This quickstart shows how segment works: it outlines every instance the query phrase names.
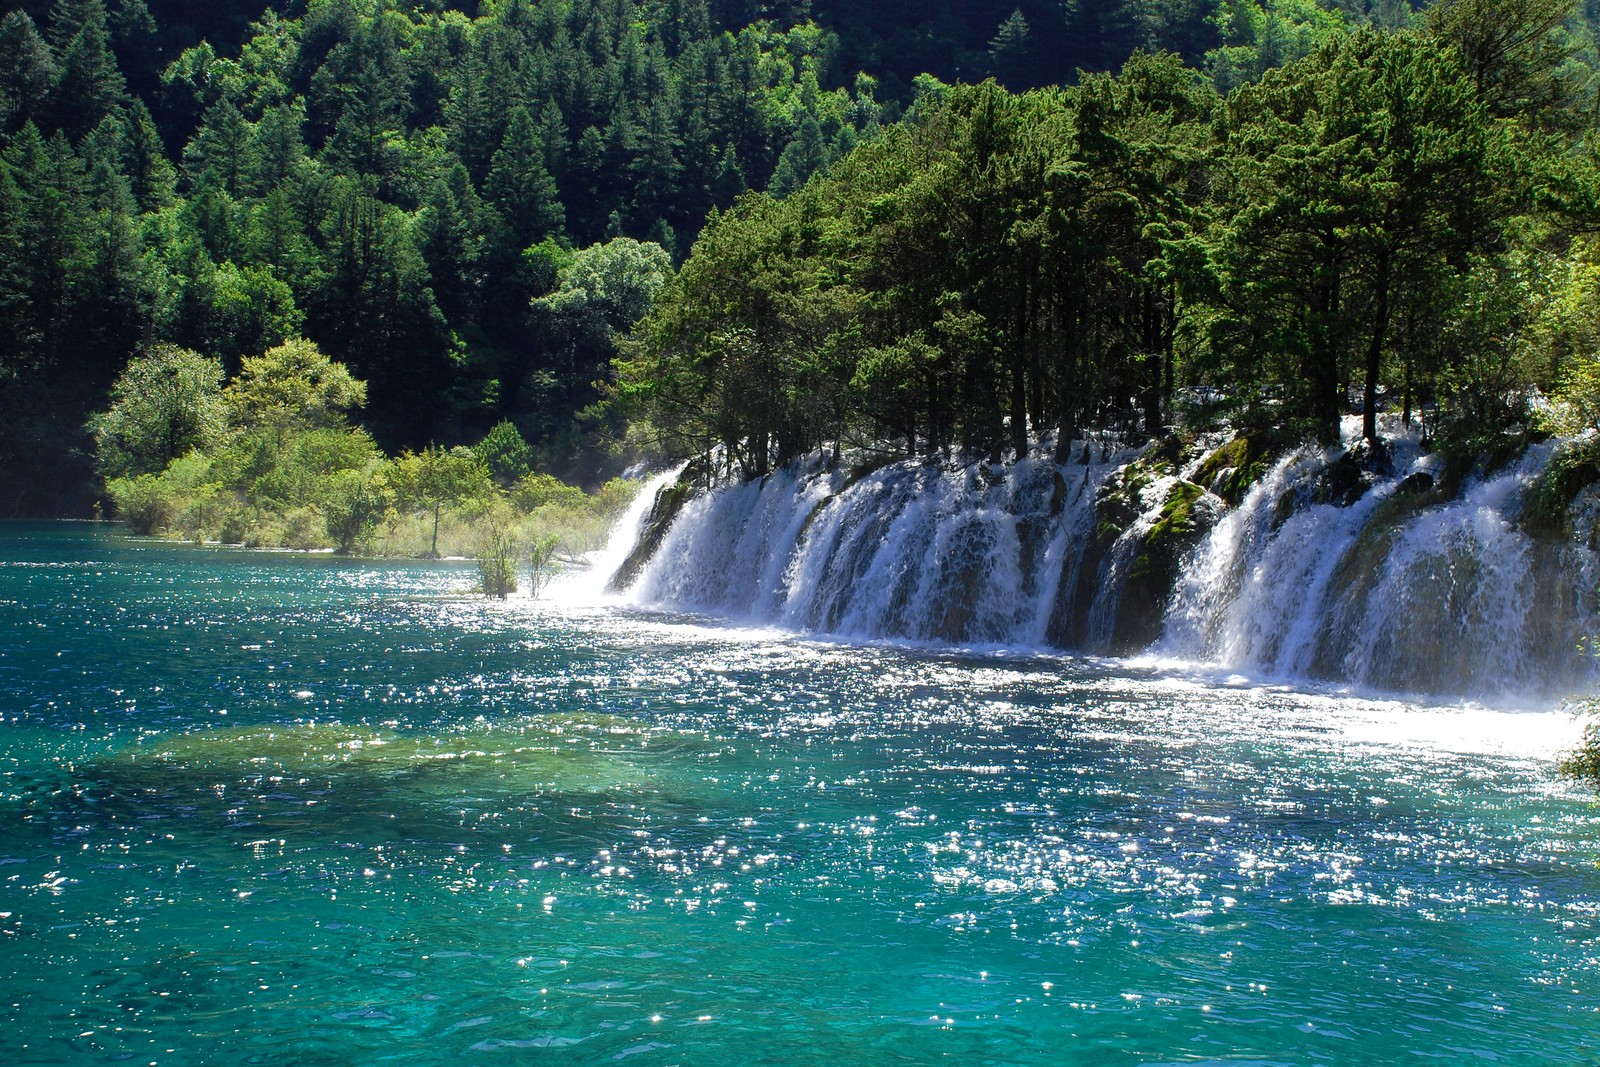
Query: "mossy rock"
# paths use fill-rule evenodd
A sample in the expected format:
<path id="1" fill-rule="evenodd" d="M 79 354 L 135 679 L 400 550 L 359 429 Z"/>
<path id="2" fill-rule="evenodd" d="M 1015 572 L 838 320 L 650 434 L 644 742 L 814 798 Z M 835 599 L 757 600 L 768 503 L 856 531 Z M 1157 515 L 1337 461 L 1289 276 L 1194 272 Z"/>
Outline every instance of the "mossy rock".
<path id="1" fill-rule="evenodd" d="M 1159 479 L 1173 476 L 1176 472 L 1174 461 L 1164 454 L 1154 453 L 1131 462 L 1110 476 L 1100 488 L 1095 501 L 1097 541 L 1102 552 L 1146 511 L 1142 493 Z"/>
<path id="2" fill-rule="evenodd" d="M 1529 536 L 1552 540 L 1566 540 L 1572 533 L 1568 508 L 1581 491 L 1600 480 L 1600 439 L 1591 439 L 1569 444 L 1557 451 L 1540 475 L 1524 494 L 1520 525 Z"/>
<path id="3" fill-rule="evenodd" d="M 699 474 L 692 466 L 687 468 L 677 481 L 660 489 L 652 506 L 637 543 L 606 584 L 610 592 L 619 592 L 632 584 L 659 548 L 673 522 L 696 491 Z"/>
<path id="4" fill-rule="evenodd" d="M 1176 537 L 1184 537 L 1196 532 L 1200 521 L 1196 513 L 1196 504 L 1206 496 L 1207 490 L 1201 486 L 1192 482 L 1180 481 L 1174 485 L 1162 510 L 1159 520 L 1147 536 L 1146 543 L 1152 544 Z"/>
<path id="5" fill-rule="evenodd" d="M 1265 476 L 1283 445 L 1274 435 L 1260 433 L 1256 434 L 1240 434 L 1208 455 L 1195 471 L 1193 481 L 1222 499 L 1231 507 L 1237 507 L 1251 488 Z"/>
<path id="6" fill-rule="evenodd" d="M 1120 653 L 1132 652 L 1147 646 L 1159 637 L 1167 605 L 1184 559 L 1220 517 L 1222 504 L 1200 484 L 1179 480 L 1170 490 L 1157 521 L 1142 540 L 1119 601 L 1113 636 L 1113 651 Z"/>
<path id="7" fill-rule="evenodd" d="M 1521 459 L 1530 445 L 1536 443 L 1542 435 L 1521 431 L 1475 435 L 1463 440 L 1446 439 L 1439 442 L 1438 453 L 1445 459 L 1445 465 L 1439 480 L 1448 485 L 1454 493 L 1468 478 L 1485 479 Z"/>
<path id="8" fill-rule="evenodd" d="M 1103 554 L 1144 512 L 1140 497 L 1142 489 L 1154 479 L 1148 472 L 1134 469 L 1134 464 L 1111 475 L 1102 486 L 1095 499 L 1095 514 L 1096 526 L 1095 547 L 1098 554 Z"/>

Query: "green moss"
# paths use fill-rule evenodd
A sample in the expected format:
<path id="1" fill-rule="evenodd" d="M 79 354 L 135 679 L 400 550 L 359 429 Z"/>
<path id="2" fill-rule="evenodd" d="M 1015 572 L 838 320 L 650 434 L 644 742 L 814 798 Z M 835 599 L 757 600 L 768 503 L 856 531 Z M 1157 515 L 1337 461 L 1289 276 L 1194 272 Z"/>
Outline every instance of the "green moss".
<path id="1" fill-rule="evenodd" d="M 1195 473 L 1195 479 L 1199 484 L 1210 485 L 1225 469 L 1237 469 L 1246 465 L 1250 457 L 1250 443 L 1247 437 L 1237 436 L 1226 444 L 1214 450 L 1202 462 Z"/>
<path id="2" fill-rule="evenodd" d="M 1215 511 L 1198 506 L 1208 493 L 1201 485 L 1180 480 L 1171 487 L 1157 521 L 1143 538 L 1133 562 L 1118 610 L 1113 641 L 1114 650 L 1124 652 L 1147 646 L 1159 636 L 1164 610 L 1185 555 L 1207 530 Z"/>
<path id="3" fill-rule="evenodd" d="M 1237 506 L 1252 486 L 1258 482 L 1270 468 L 1272 458 L 1280 443 L 1268 434 L 1249 435 L 1240 434 L 1205 458 L 1196 470 L 1193 479 L 1195 483 L 1212 491 L 1232 506 Z"/>
<path id="4" fill-rule="evenodd" d="M 1567 510 L 1580 491 L 1600 480 L 1600 440 L 1591 438 L 1565 446 L 1556 452 L 1542 473 L 1525 494 L 1521 526 L 1531 536 L 1565 540 L 1571 533 Z"/>
<path id="5" fill-rule="evenodd" d="M 1177 535 L 1188 535 L 1196 530 L 1193 513 L 1194 506 L 1206 493 L 1206 488 L 1192 482 L 1180 481 L 1172 489 L 1162 510 L 1160 518 L 1147 537 L 1147 543 Z"/>
<path id="6" fill-rule="evenodd" d="M 1141 494 L 1161 477 L 1170 477 L 1174 472 L 1173 462 L 1163 456 L 1152 455 L 1134 461 L 1109 477 L 1100 490 L 1096 500 L 1096 541 L 1102 554 L 1145 510 Z"/>

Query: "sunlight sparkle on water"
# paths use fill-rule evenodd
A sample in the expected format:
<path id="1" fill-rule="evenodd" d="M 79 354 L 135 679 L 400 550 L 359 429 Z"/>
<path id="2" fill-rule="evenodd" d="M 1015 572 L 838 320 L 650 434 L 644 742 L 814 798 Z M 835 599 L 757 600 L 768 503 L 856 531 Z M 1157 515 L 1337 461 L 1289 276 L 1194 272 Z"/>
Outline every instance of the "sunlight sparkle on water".
<path id="1" fill-rule="evenodd" d="M 1 566 L 0 928 L 13 995 L 0 999 L 0 1054 L 8 1063 L 211 1062 L 219 1042 L 260 1062 L 441 1062 L 526 1052 L 663 1064 L 923 1062 L 946 1058 L 999 1063 L 1390 1062 L 1419 1053 L 1447 1062 L 1573 1063 L 1593 1056 L 1600 885 L 1593 804 L 1554 777 L 1551 759 L 1575 734 L 1566 715 L 1372 700 L 1277 685 L 1226 685 L 1162 667 L 1047 656 L 825 643 L 562 599 L 489 603 L 466 594 L 469 566 L 376 564 L 138 545 L 85 531 L 36 528 L 4 543 L 6 561 L 66 566 Z"/>

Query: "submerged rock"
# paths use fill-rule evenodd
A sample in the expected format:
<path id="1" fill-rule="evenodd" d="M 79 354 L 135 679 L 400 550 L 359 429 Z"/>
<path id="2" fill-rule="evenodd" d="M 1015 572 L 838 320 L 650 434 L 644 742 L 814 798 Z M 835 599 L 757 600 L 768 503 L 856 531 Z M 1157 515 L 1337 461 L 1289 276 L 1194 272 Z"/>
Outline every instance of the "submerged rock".
<path id="1" fill-rule="evenodd" d="M 675 482 L 660 489 L 642 528 L 638 540 L 606 584 L 607 591 L 614 593 L 629 587 L 652 559 L 671 525 L 696 490 L 696 481 L 700 475 L 692 463 Z"/>

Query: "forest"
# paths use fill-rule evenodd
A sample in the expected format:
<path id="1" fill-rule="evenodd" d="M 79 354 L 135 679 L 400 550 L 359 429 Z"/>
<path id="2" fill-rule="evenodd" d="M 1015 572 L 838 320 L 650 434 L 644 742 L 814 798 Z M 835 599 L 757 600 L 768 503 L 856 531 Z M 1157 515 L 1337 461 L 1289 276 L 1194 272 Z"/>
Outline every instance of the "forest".
<path id="1" fill-rule="evenodd" d="M 1021 458 L 1040 436 L 1055 431 L 1059 462 L 1087 429 L 1139 440 L 1219 420 L 1286 439 L 1337 442 L 1343 415 L 1362 413 L 1364 436 L 1380 451 L 1377 414 L 1392 410 L 1443 447 L 1472 456 L 1506 433 L 1571 432 L 1593 423 L 1598 276 L 1592 233 L 1600 219 L 1593 151 L 1594 80 L 1563 3 L 1454 1 L 1425 9 L 1403 30 L 1348 25 L 1326 35 L 1306 53 L 1228 91 L 1175 53 L 1134 53 L 1115 75 L 1086 73 L 1072 86 L 1013 94 L 994 82 L 936 88 L 917 100 L 910 121 L 890 127 L 789 197 L 752 196 L 714 217 L 632 342 L 621 385 L 683 452 L 721 452 L 748 477 L 828 444 L 900 454 Z"/>
<path id="2" fill-rule="evenodd" d="M 88 515 L 95 504 L 190 511 L 193 531 L 219 536 L 265 506 L 274 519 L 258 540 L 310 522 L 324 543 L 352 545 L 334 517 L 373 462 L 471 452 L 505 492 L 536 469 L 594 487 L 640 456 L 723 448 L 751 475 L 827 443 L 894 452 L 1017 455 L 1047 431 L 1065 443 L 1089 428 L 1154 435 L 1195 413 L 1328 438 L 1343 411 L 1392 407 L 1465 433 L 1518 425 L 1534 397 L 1582 397 L 1596 301 L 1593 42 L 1589 13 L 1559 0 L 1442 0 L 1430 7 L 1295 0 L 983 0 L 940 6 L 688 0 L 511 0 L 458 7 L 387 0 L 246 5 L 60 0 L 13 5 L 0 31 L 0 515 Z M 276 445 L 262 448 L 260 408 L 239 403 L 254 369 L 295 370 L 307 396 L 337 373 L 351 381 L 340 403 L 273 423 Z M 289 448 L 284 428 L 360 436 L 361 446 Z M 166 409 L 130 404 L 157 381 L 172 387 Z M 228 526 L 196 501 L 239 500 Z M 139 418 L 161 423 L 138 441 Z"/>

